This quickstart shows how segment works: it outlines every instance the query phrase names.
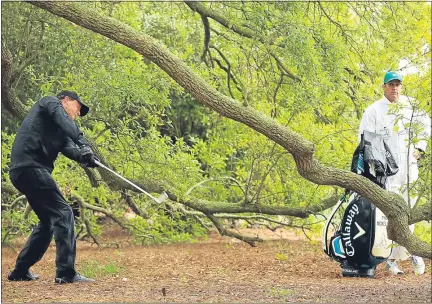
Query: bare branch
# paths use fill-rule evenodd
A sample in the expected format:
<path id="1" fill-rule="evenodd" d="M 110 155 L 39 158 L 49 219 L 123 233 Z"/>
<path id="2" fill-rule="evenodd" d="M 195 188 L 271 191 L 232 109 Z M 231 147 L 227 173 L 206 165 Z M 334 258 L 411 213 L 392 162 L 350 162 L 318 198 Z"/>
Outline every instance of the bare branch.
<path id="1" fill-rule="evenodd" d="M 209 50 L 210 34 L 210 27 L 209 22 L 207 17 L 203 15 L 201 15 L 201 18 L 204 26 L 204 30 L 205 34 L 204 39 L 203 53 L 201 57 L 201 58 L 204 62 L 206 55 L 206 54 Z"/>
<path id="2" fill-rule="evenodd" d="M 148 219 L 149 217 L 148 212 L 139 208 L 136 204 L 132 196 L 129 195 L 125 192 L 127 191 L 121 191 L 122 196 L 124 199 L 126 203 L 131 209 L 134 213 L 141 217 L 145 219 Z"/>
<path id="3" fill-rule="evenodd" d="M 260 242 L 264 241 L 261 238 L 257 237 L 251 237 L 242 235 L 231 230 L 226 229 L 219 221 L 216 217 L 210 214 L 206 214 L 209 219 L 211 220 L 222 236 L 227 236 L 232 237 L 238 239 L 247 243 L 252 247 L 256 247 L 256 242 Z"/>
<path id="4" fill-rule="evenodd" d="M 80 210 L 80 217 L 86 227 L 87 235 L 91 237 L 94 243 L 97 244 L 98 247 L 101 248 L 101 246 L 96 238 L 93 234 L 91 228 L 90 223 L 86 217 L 85 214 L 84 199 L 78 194 L 74 192 L 73 191 L 72 196 L 77 202 L 78 202 Z"/>
<path id="5" fill-rule="evenodd" d="M 206 8 L 205 6 L 198 2 L 192 1 L 185 1 L 186 5 L 187 5 L 194 11 L 198 13 L 202 16 L 208 17 L 216 21 L 220 24 L 227 28 L 244 37 L 257 40 L 265 45 L 267 43 L 264 38 L 258 34 L 254 31 L 247 28 L 243 26 L 231 23 L 226 17 L 219 13 L 215 11 Z M 272 52 L 271 53 L 272 57 L 275 58 L 284 70 L 287 76 L 297 81 L 300 81 L 300 78 L 286 68 L 282 63 L 280 59 Z M 271 41 L 269 45 L 274 45 Z"/>
<path id="6" fill-rule="evenodd" d="M 26 199 L 25 195 L 22 195 L 13 200 L 11 204 L 10 205 L 11 210 L 17 202 L 18 203 L 20 200 L 24 200 Z"/>

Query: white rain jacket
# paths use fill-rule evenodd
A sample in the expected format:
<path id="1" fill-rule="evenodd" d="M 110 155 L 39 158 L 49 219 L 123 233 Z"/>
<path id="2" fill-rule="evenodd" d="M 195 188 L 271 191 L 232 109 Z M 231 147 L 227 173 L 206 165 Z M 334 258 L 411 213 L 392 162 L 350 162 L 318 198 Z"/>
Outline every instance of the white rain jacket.
<path id="1" fill-rule="evenodd" d="M 387 178 L 387 190 L 400 194 L 408 201 L 408 194 L 406 190 L 406 185 L 415 181 L 418 179 L 418 168 L 417 161 L 413 154 L 415 149 L 426 150 L 427 140 L 431 135 L 431 121 L 427 114 L 417 111 L 413 111 L 410 102 L 414 99 L 401 95 L 397 105 L 397 110 L 385 96 L 366 108 L 362 118 L 359 130 L 359 139 L 364 130 L 387 136 L 389 145 L 392 153 L 399 167 L 399 171 L 394 175 Z M 398 246 L 392 251 L 391 259 L 405 259 L 408 257 L 405 248 Z M 412 134 L 420 140 L 415 145 L 409 144 L 410 129 L 413 130 L 413 125 L 419 126 L 421 131 L 419 134 Z M 414 197 L 410 202 L 412 207 L 416 200 Z M 409 226 L 413 231 L 414 225 Z"/>

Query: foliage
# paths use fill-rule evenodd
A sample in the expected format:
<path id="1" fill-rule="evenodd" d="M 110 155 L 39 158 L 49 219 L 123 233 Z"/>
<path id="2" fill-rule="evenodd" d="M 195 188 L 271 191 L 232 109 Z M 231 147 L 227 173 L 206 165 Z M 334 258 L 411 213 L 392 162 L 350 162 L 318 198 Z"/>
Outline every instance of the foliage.
<path id="1" fill-rule="evenodd" d="M 155 213 L 147 220 L 137 217 L 131 220 L 131 222 L 135 228 L 135 243 L 146 244 L 158 244 L 182 242 L 190 242 L 197 238 L 205 235 L 206 230 L 193 220 L 185 217 L 178 213 L 172 213 L 168 214 L 160 213 Z"/>
<path id="2" fill-rule="evenodd" d="M 415 226 L 414 234 L 418 236 L 420 239 L 429 244 L 432 244 L 431 237 L 431 223 L 429 222 L 419 222 L 421 223 L 417 223 Z"/>
<path id="3" fill-rule="evenodd" d="M 30 232 L 37 224 L 38 220 L 35 214 L 33 212 L 28 218 L 24 218 L 24 213 L 22 209 L 11 209 L 2 211 L 2 218 L 1 225 L 2 223 L 1 236 L 1 240 L 2 244 L 9 244 L 11 240 L 17 237 L 27 236 Z"/>

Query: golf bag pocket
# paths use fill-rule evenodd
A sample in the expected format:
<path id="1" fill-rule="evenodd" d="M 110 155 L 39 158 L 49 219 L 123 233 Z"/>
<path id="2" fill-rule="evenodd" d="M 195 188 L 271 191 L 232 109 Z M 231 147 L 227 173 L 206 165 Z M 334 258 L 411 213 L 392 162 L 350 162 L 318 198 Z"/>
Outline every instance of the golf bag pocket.
<path id="1" fill-rule="evenodd" d="M 342 241 L 340 234 L 333 237 L 332 237 L 330 246 L 332 254 L 332 256 L 336 259 L 341 260 L 346 259 L 345 251 L 343 246 Z"/>
<path id="2" fill-rule="evenodd" d="M 392 246 L 393 242 L 388 238 L 387 233 L 387 229 L 388 219 L 380 209 L 375 208 L 375 224 L 374 241 L 371 252 L 373 257 L 379 257 L 387 259 L 390 255 L 392 251 Z"/>

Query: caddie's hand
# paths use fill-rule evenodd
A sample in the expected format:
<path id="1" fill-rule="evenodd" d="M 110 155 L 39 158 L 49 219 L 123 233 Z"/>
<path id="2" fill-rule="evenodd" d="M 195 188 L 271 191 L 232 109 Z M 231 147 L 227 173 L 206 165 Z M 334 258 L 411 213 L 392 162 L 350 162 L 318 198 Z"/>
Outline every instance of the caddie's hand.
<path id="1" fill-rule="evenodd" d="M 79 158 L 79 162 L 86 165 L 87 167 L 94 168 L 99 166 L 95 163 L 95 158 L 97 159 L 94 153 L 88 145 L 81 147 L 80 155 Z"/>
<path id="2" fill-rule="evenodd" d="M 423 156 L 424 152 L 418 149 L 414 149 L 413 154 L 414 158 L 417 160 L 421 159 Z"/>

